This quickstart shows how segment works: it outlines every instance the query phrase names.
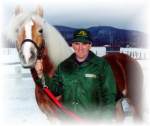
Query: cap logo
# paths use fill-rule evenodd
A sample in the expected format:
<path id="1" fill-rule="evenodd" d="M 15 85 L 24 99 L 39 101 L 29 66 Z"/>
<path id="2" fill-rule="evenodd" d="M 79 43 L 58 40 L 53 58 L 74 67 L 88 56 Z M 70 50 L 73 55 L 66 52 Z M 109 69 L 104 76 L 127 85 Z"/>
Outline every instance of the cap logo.
<path id="1" fill-rule="evenodd" d="M 80 31 L 78 34 L 78 36 L 87 36 L 87 33 L 84 31 Z"/>

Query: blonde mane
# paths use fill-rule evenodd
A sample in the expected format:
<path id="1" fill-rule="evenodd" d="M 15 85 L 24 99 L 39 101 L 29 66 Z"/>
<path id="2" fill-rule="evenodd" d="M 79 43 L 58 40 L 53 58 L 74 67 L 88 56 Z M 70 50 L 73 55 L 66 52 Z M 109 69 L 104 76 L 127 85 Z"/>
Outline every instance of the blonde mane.
<path id="1" fill-rule="evenodd" d="M 54 63 L 56 65 L 57 65 L 64 60 L 70 56 L 73 52 L 70 47 L 69 47 L 67 43 L 60 33 L 52 26 L 46 23 L 44 25 L 43 31 L 44 29 L 44 36 L 48 49 L 48 54 L 51 59 Z"/>
<path id="2" fill-rule="evenodd" d="M 54 64 L 56 66 L 65 59 L 70 56 L 73 52 L 70 48 L 65 40 L 59 32 L 51 25 L 50 25 L 44 21 L 44 19 L 34 13 L 20 13 L 18 16 L 14 15 L 8 27 L 8 28 L 6 36 L 9 41 L 16 42 L 17 37 L 19 29 L 25 22 L 32 19 L 36 21 L 38 23 L 43 27 L 43 36 L 46 43 L 46 47 L 48 48 L 48 53 L 49 57 Z"/>

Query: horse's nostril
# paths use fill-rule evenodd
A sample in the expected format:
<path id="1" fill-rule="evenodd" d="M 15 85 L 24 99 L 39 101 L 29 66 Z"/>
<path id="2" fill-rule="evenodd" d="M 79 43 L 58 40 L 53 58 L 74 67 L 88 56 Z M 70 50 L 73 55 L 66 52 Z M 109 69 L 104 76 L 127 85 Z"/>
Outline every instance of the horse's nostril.
<path id="1" fill-rule="evenodd" d="M 25 64 L 26 62 L 25 57 L 21 52 L 20 55 L 20 59 L 21 63 Z"/>
<path id="2" fill-rule="evenodd" d="M 36 61 L 36 51 L 35 53 L 32 49 L 31 51 L 31 55 L 29 59 L 29 62 L 32 63 Z"/>
<path id="3" fill-rule="evenodd" d="M 30 60 L 34 60 L 35 59 L 35 55 L 31 55 Z"/>
<path id="4" fill-rule="evenodd" d="M 35 56 L 35 54 L 32 50 L 31 53 L 31 57 L 29 58 L 34 58 Z"/>
<path id="5" fill-rule="evenodd" d="M 24 56 L 22 52 L 19 53 L 21 59 L 24 59 Z"/>

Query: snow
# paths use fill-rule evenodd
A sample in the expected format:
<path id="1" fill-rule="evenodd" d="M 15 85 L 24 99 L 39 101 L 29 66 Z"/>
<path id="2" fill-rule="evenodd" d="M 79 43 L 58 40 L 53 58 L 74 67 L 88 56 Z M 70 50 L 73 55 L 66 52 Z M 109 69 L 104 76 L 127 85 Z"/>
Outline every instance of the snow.
<path id="1" fill-rule="evenodd" d="M 3 122 L 6 123 L 13 125 L 18 125 L 23 123 L 29 125 L 27 124 L 33 125 L 41 123 L 41 124 L 48 123 L 48 121 L 46 117 L 39 109 L 37 104 L 35 100 L 35 96 L 34 91 L 35 86 L 33 81 L 31 77 L 25 77 L 25 78 L 19 75 L 14 75 L 12 78 L 10 75 L 6 76 L 5 74 L 3 87 L 4 91 L 4 95 L 3 100 L 4 98 L 3 106 L 4 104 L 3 113 Z M 11 66 L 10 66 L 11 68 L 13 67 Z"/>

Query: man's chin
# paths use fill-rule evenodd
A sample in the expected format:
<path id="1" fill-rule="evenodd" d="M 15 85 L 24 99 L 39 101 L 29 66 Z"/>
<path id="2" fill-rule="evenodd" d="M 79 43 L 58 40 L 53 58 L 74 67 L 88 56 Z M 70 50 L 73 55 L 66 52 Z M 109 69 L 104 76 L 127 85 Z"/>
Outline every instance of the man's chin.
<path id="1" fill-rule="evenodd" d="M 81 55 L 76 57 L 78 61 L 84 61 L 85 60 L 87 56 L 83 56 Z"/>

